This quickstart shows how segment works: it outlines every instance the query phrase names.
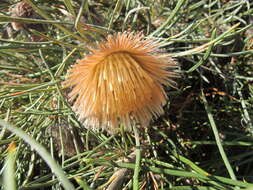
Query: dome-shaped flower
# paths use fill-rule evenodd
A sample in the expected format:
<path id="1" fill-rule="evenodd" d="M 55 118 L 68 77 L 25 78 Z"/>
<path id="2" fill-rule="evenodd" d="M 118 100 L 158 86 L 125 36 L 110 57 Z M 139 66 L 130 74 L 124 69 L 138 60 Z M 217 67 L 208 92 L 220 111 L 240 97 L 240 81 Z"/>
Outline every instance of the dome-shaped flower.
<path id="1" fill-rule="evenodd" d="M 74 111 L 79 115 L 79 119 L 84 122 L 84 126 L 96 129 L 105 129 L 109 132 L 115 132 L 121 123 L 125 129 L 130 129 L 133 122 L 138 123 L 143 127 L 147 126 L 151 120 L 159 116 L 164 113 L 163 107 L 167 100 L 167 96 L 163 88 L 163 85 L 175 86 L 175 82 L 172 79 L 178 75 L 172 70 L 176 65 L 169 55 L 161 52 L 159 49 L 159 42 L 151 39 L 145 39 L 141 33 L 125 32 L 108 36 L 106 41 L 99 44 L 96 49 L 91 49 L 91 53 L 81 60 L 68 71 L 69 74 L 66 81 L 66 85 L 74 87 L 69 95 L 75 102 L 73 106 Z"/>

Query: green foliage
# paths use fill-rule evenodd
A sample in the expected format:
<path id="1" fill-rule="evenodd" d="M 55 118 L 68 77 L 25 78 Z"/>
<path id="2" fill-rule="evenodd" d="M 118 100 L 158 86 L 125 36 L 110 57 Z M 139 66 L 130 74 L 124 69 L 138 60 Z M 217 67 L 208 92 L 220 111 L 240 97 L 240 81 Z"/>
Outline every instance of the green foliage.
<path id="1" fill-rule="evenodd" d="M 32 18 L 24 18 L 14 17 L 11 11 L 18 1 L 2 0 L 0 4 L 0 148 L 0 182 L 6 183 L 6 172 L 10 172 L 12 183 L 20 189 L 51 189 L 58 190 L 69 187 L 77 189 L 113 189 L 111 185 L 117 179 L 115 167 L 127 170 L 116 170 L 125 172 L 124 181 L 119 189 L 132 189 L 137 184 L 143 189 L 170 189 L 175 190 L 200 189 L 253 189 L 253 181 L 253 152 L 252 146 L 253 132 L 253 82 L 253 2 L 249 0 L 234 1 L 230 0 L 156 0 L 141 0 L 87 1 L 83 0 L 73 1 L 69 0 L 57 1 L 25 0 L 36 12 Z M 112 136 L 103 132 L 93 132 L 85 129 L 71 109 L 67 88 L 62 85 L 68 69 L 94 45 L 104 39 L 107 34 L 125 30 L 142 31 L 146 36 L 157 38 L 163 42 L 163 49 L 174 57 L 181 67 L 181 78 L 177 80 L 179 89 L 166 89 L 170 101 L 166 107 L 166 113 L 150 125 L 150 127 L 140 132 L 137 160 L 129 158 L 135 150 L 135 140 L 132 133 L 123 131 Z M 9 143 L 16 142 L 15 152 L 8 151 Z M 22 28 L 16 32 L 13 28 L 14 23 L 24 24 Z"/>

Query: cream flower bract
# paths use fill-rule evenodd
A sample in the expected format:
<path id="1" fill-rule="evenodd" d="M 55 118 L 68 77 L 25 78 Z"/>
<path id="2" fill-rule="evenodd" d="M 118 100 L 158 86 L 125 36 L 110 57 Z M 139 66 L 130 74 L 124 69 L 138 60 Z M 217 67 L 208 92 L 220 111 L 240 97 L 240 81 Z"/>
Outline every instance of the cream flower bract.
<path id="1" fill-rule="evenodd" d="M 96 49 L 91 49 L 91 53 L 81 60 L 68 71 L 69 75 L 66 81 L 67 85 L 73 87 L 70 96 L 75 102 L 72 109 L 79 115 L 79 119 L 84 122 L 84 126 L 96 129 L 105 129 L 111 133 L 115 132 L 121 123 L 126 129 L 130 129 L 133 122 L 139 123 L 143 127 L 147 126 L 151 120 L 159 116 L 164 113 L 163 107 L 167 100 L 167 96 L 163 88 L 163 85 L 175 86 L 175 82 L 172 79 L 178 75 L 170 69 L 177 66 L 168 54 L 161 53 L 159 46 L 159 42 L 151 39 L 145 39 L 141 33 L 125 32 L 107 36 L 107 41 L 100 43 Z"/>

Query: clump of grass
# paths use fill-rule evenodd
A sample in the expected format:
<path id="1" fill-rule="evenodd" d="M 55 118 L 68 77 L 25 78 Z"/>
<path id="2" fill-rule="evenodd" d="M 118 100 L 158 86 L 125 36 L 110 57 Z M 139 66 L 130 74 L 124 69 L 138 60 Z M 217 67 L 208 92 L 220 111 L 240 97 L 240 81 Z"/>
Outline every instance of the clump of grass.
<path id="1" fill-rule="evenodd" d="M 113 187 L 112 183 L 117 181 L 119 189 L 131 189 L 138 183 L 140 189 L 234 189 L 252 189 L 252 136 L 253 132 L 252 115 L 252 99 L 253 95 L 252 76 L 252 49 L 253 29 L 252 25 L 253 3 L 249 1 L 227 1 L 223 0 L 213 1 L 176 0 L 154 1 L 89 1 L 37 1 L 25 0 L 40 18 L 13 18 L 9 11 L 18 1 L 0 2 L 0 120 L 0 180 L 4 183 L 4 172 L 10 172 L 14 177 L 13 182 L 21 189 L 105 189 Z M 163 42 L 163 49 L 177 60 L 181 66 L 181 79 L 177 80 L 179 84 L 177 90 L 167 87 L 166 92 L 171 101 L 164 107 L 166 113 L 140 133 L 141 156 L 140 165 L 136 165 L 133 154 L 136 149 L 134 135 L 123 131 L 114 135 L 95 132 L 85 129 L 71 109 L 72 102 L 68 102 L 68 89 L 62 87 L 66 72 L 74 62 L 88 52 L 88 48 L 101 41 L 109 33 L 113 33 L 128 29 L 135 31 L 142 31 L 147 36 L 153 37 Z M 15 31 L 10 27 L 12 22 L 23 23 L 40 23 L 47 29 L 43 31 L 28 27 Z M 10 157 L 9 144 L 16 142 L 15 156 Z M 122 168 L 127 169 L 121 182 L 116 174 Z M 133 183 L 133 171 L 138 172 Z"/>

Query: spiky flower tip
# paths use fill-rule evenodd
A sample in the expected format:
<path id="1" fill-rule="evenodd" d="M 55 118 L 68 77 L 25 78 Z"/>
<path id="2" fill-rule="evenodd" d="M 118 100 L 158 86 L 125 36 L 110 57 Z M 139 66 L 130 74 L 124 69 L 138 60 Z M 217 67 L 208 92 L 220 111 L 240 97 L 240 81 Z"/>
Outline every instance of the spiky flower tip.
<path id="1" fill-rule="evenodd" d="M 172 80 L 178 75 L 171 69 L 175 68 L 176 64 L 168 54 L 162 53 L 159 48 L 160 42 L 150 39 L 144 39 L 143 33 L 125 32 L 108 36 L 105 42 L 100 43 L 96 49 L 91 49 L 91 53 L 81 60 L 77 60 L 78 64 L 75 65 L 68 71 L 69 75 L 66 80 L 65 84 L 73 88 L 69 95 L 70 99 L 75 101 L 72 109 L 79 115 L 79 119 L 83 122 L 86 127 L 106 130 L 111 133 L 116 132 L 121 123 L 125 129 L 131 129 L 134 122 L 140 124 L 140 126 L 145 127 L 149 124 L 151 120 L 156 118 L 164 113 L 163 107 L 167 100 L 167 96 L 163 88 L 163 85 L 175 86 L 176 83 Z"/>

